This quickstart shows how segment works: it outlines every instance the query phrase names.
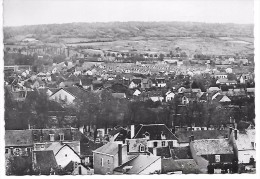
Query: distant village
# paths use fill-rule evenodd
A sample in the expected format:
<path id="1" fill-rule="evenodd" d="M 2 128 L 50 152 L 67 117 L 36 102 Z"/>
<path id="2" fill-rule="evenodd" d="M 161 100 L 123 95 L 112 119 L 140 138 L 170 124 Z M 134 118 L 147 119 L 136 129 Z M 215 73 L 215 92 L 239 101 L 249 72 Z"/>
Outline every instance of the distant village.
<path id="1" fill-rule="evenodd" d="M 79 46 L 75 47 L 68 44 L 52 44 L 44 43 L 32 38 L 27 38 L 16 44 L 4 44 L 5 64 L 4 68 L 5 108 L 5 149 L 6 175 L 88 175 L 99 174 L 103 175 L 138 174 L 172 174 L 255 173 L 256 155 L 255 126 L 255 85 L 254 62 L 252 55 L 239 54 L 221 55 L 205 55 L 201 53 L 187 54 L 179 47 L 166 52 L 139 51 L 134 49 L 130 51 L 117 51 L 97 49 Z"/>

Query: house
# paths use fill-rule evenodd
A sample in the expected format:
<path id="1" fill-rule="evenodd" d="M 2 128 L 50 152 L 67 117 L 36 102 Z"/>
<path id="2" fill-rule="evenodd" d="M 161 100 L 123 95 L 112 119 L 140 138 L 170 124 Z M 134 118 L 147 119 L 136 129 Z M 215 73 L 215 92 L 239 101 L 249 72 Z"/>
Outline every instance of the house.
<path id="1" fill-rule="evenodd" d="M 75 151 L 74 151 L 72 147 L 69 146 L 71 145 L 60 143 L 62 142 L 54 142 L 50 144 L 50 146 L 45 150 L 49 150 L 53 151 L 54 155 L 58 165 L 59 166 L 63 168 L 67 166 L 71 161 L 79 163 L 81 162 L 81 159 L 78 153 L 80 153 Z"/>
<path id="2" fill-rule="evenodd" d="M 141 80 L 141 88 L 144 89 L 150 89 L 152 86 L 152 81 L 149 79 L 145 79 L 147 78 Z"/>
<path id="3" fill-rule="evenodd" d="M 184 96 L 182 96 L 181 99 L 181 104 L 185 105 L 189 103 L 189 101 L 188 97 Z"/>
<path id="4" fill-rule="evenodd" d="M 191 153 L 193 158 L 202 170 L 203 172 L 207 171 L 209 173 L 229 173 L 233 172 L 233 163 L 235 159 L 234 151 L 232 146 L 229 142 L 228 139 L 209 139 L 195 140 L 191 139 L 190 145 Z"/>
<path id="5" fill-rule="evenodd" d="M 230 129 L 230 141 L 232 144 L 234 148 L 236 156 L 238 159 L 238 163 L 241 164 L 249 164 L 250 160 L 250 158 L 253 158 L 255 161 L 256 159 L 256 148 L 255 133 L 255 129 L 248 129 L 240 130 L 234 129 L 233 131 L 231 127 Z"/>
<path id="6" fill-rule="evenodd" d="M 54 152 L 50 150 L 46 150 L 44 151 L 33 151 L 32 156 L 32 162 L 33 170 L 40 174 L 41 175 L 46 175 L 55 174 L 54 172 L 58 167 L 58 165 L 56 161 L 55 157 L 53 153 Z"/>
<path id="7" fill-rule="evenodd" d="M 66 144 L 70 146 L 79 156 L 80 154 L 80 145 L 82 140 L 86 138 L 78 129 L 72 128 L 58 128 L 54 129 L 32 129 L 28 131 L 32 131 L 33 140 L 34 144 L 34 150 L 45 150 L 53 144 L 62 143 L 61 145 Z M 57 147 L 59 147 L 58 144 Z"/>
<path id="8" fill-rule="evenodd" d="M 255 88 L 246 88 L 246 92 L 248 96 L 255 96 Z"/>
<path id="9" fill-rule="evenodd" d="M 147 147 L 150 148 L 164 147 L 171 146 L 178 146 L 177 140 L 179 140 L 177 138 L 170 130 L 165 124 L 141 124 L 141 125 L 134 127 L 136 126 L 131 126 L 131 138 L 133 139 L 137 139 L 146 138 L 147 140 Z"/>
<path id="10" fill-rule="evenodd" d="M 207 91 L 208 92 L 210 93 L 219 92 L 221 91 L 221 89 L 217 87 L 209 87 Z"/>
<path id="11" fill-rule="evenodd" d="M 216 84 L 224 85 L 228 85 L 228 86 L 232 85 L 236 85 L 237 83 L 237 81 L 235 80 L 229 80 L 225 78 L 223 79 L 222 77 L 220 80 L 219 78 L 216 82 Z"/>
<path id="12" fill-rule="evenodd" d="M 130 89 L 141 87 L 142 79 L 143 78 L 133 78 L 129 86 Z"/>
<path id="13" fill-rule="evenodd" d="M 61 88 L 54 93 L 48 98 L 51 100 L 53 100 L 58 102 L 63 101 L 67 104 L 71 104 L 73 103 L 75 99 L 80 99 L 78 100 L 82 99 L 82 95 L 87 92 L 85 90 L 75 86 L 73 87 L 71 87 Z"/>
<path id="14" fill-rule="evenodd" d="M 158 101 L 163 101 L 164 97 L 162 97 L 162 95 L 161 91 L 147 91 L 149 92 L 145 92 L 144 95 L 147 96 L 148 99 L 150 99 L 155 102 Z"/>
<path id="15" fill-rule="evenodd" d="M 126 94 L 124 93 L 112 93 L 112 96 L 117 99 L 125 99 L 126 98 Z"/>
<path id="16" fill-rule="evenodd" d="M 157 174 L 161 173 L 161 157 L 152 155 L 139 155 L 137 156 L 131 160 L 130 160 L 122 165 L 114 169 L 114 174 L 139 174 L 144 175 L 153 174 Z"/>
<path id="17" fill-rule="evenodd" d="M 214 74 L 215 79 L 227 79 L 227 75 L 228 77 L 227 73 L 222 72 L 218 72 Z"/>
<path id="18" fill-rule="evenodd" d="M 108 135 L 110 143 L 111 142 L 118 141 L 123 141 L 121 142 L 125 141 L 125 139 L 129 136 L 128 133 L 129 133 L 128 130 L 127 130 L 122 127 L 118 127 L 120 128 L 113 129 L 110 131 L 109 131 Z"/>
<path id="19" fill-rule="evenodd" d="M 175 93 L 171 91 L 168 91 L 166 94 L 166 96 L 165 101 L 168 102 L 173 100 L 175 95 Z"/>
<path id="20" fill-rule="evenodd" d="M 166 82 L 165 78 L 156 78 L 155 81 L 156 79 L 157 87 L 166 87 Z"/>
<path id="21" fill-rule="evenodd" d="M 80 152 L 81 162 L 84 166 L 93 168 L 93 151 L 102 146 L 103 146 L 103 143 L 100 142 L 98 143 L 88 139 L 83 139 L 82 141 L 81 139 L 80 148 Z"/>
<path id="22" fill-rule="evenodd" d="M 136 156 L 134 155 L 127 155 L 127 145 L 120 143 L 112 142 L 108 142 L 108 143 L 99 148 L 94 151 L 93 152 L 93 158 L 94 174 L 103 174 L 101 175 L 109 174 L 113 174 L 114 169 L 129 161 L 130 160 Z"/>
<path id="23" fill-rule="evenodd" d="M 5 155 L 10 156 L 30 156 L 33 149 L 33 138 L 32 131 L 28 130 L 5 130 Z"/>
<path id="24" fill-rule="evenodd" d="M 217 94 L 219 95 L 213 96 L 212 100 L 215 101 L 219 102 L 220 103 L 230 103 L 231 102 L 230 98 L 229 98 L 225 95 Z"/>
<path id="25" fill-rule="evenodd" d="M 162 161 L 162 167 L 161 174 L 198 174 L 203 173 L 200 169 L 198 165 L 195 161 L 194 159 L 179 159 L 175 160 L 171 158 L 163 158 Z"/>
<path id="26" fill-rule="evenodd" d="M 139 96 L 141 93 L 137 88 L 133 94 L 135 96 Z"/>

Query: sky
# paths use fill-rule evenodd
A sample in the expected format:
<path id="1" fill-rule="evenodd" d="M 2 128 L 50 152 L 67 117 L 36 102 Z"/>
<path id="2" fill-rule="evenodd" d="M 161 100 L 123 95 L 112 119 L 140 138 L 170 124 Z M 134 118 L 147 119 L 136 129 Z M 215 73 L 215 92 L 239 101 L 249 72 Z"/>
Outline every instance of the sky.
<path id="1" fill-rule="evenodd" d="M 96 0 L 94 1 L 88 0 L 12 0 L 4 0 L 4 26 L 15 26 L 41 24 L 66 23 L 77 22 L 99 22 L 122 21 L 189 21 L 196 22 L 219 23 L 230 23 L 249 24 L 254 23 L 254 0 L 156 0 L 119 0 Z"/>

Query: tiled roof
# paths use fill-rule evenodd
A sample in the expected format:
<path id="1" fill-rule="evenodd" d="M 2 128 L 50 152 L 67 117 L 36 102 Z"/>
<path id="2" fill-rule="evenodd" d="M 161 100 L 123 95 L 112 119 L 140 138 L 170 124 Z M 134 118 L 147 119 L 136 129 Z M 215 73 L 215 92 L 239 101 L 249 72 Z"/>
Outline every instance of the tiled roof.
<path id="1" fill-rule="evenodd" d="M 194 140 L 209 139 L 223 139 L 227 137 L 228 135 L 228 130 L 202 130 L 200 131 L 179 131 L 174 134 L 179 138 L 179 142 L 183 142 L 185 143 L 189 142 L 189 138 L 192 134 L 194 136 Z"/>
<path id="2" fill-rule="evenodd" d="M 32 131 L 28 130 L 6 130 L 5 133 L 5 145 L 6 147 L 17 146 L 32 146 L 33 144 Z"/>
<path id="3" fill-rule="evenodd" d="M 162 131 L 166 138 L 166 140 L 177 140 L 177 137 L 169 130 L 165 124 L 148 124 L 146 125 L 141 125 L 141 127 L 138 131 L 134 138 L 141 138 L 145 137 L 143 136 L 147 131 L 150 135 L 150 140 L 161 140 L 161 137 Z"/>
<path id="4" fill-rule="evenodd" d="M 55 157 L 53 153 L 53 151 L 49 150 L 50 151 L 46 150 L 42 151 L 33 151 L 33 157 L 34 155 L 36 160 L 35 162 L 35 166 L 40 168 L 41 174 L 44 175 L 49 175 L 50 173 L 51 168 L 53 168 L 54 169 L 58 167 Z"/>
<path id="5" fill-rule="evenodd" d="M 229 143 L 227 139 L 203 139 L 201 140 L 195 140 L 190 144 L 194 149 L 197 155 L 203 155 L 220 154 L 231 154 L 233 153 L 233 149 L 231 145 Z"/>
<path id="6" fill-rule="evenodd" d="M 202 172 L 199 170 L 199 166 L 197 164 L 194 160 L 195 159 L 186 159 L 174 160 L 170 158 L 171 159 L 162 159 L 162 174 L 165 174 L 169 172 L 182 171 L 183 174 L 198 174 Z"/>
<path id="7" fill-rule="evenodd" d="M 127 162 L 119 167 L 113 170 L 117 171 L 122 172 L 124 167 L 128 166 L 132 166 L 132 168 L 123 173 L 126 174 L 138 174 L 140 173 L 148 167 L 160 159 L 162 157 L 150 155 L 138 155 L 137 157 Z M 159 167 L 158 170 L 160 169 Z"/>

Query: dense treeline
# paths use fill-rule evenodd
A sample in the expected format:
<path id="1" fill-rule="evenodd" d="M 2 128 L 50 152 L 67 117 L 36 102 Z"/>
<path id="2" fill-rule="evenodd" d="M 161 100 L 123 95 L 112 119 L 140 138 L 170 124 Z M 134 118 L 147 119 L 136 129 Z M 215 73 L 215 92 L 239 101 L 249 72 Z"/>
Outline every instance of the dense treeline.
<path id="1" fill-rule="evenodd" d="M 25 101 L 14 101 L 10 92 L 5 88 L 5 125 L 6 129 L 27 129 L 29 123 L 31 127 L 39 128 L 64 127 L 70 127 L 68 126 L 78 127 L 84 125 L 90 125 L 95 126 L 98 128 L 105 128 L 120 125 L 147 123 L 164 123 L 170 126 L 174 125 L 183 126 L 190 126 L 193 124 L 200 126 L 221 125 L 229 122 L 231 117 L 237 121 L 246 120 L 254 123 L 255 113 L 255 107 L 254 98 L 249 98 L 247 97 L 232 101 L 232 104 L 239 106 L 231 109 L 216 102 L 191 102 L 186 105 L 181 105 L 180 96 L 176 94 L 174 100 L 168 103 L 154 102 L 152 100 L 142 101 L 130 101 L 126 99 L 118 99 L 113 97 L 110 91 L 103 90 L 101 93 L 90 93 L 92 92 L 82 93 L 80 100 L 76 100 L 74 105 L 67 105 L 61 101 L 60 103 L 48 100 L 47 95 L 36 91 L 31 93 L 27 97 Z M 58 116 L 55 118 L 49 118 L 50 115 Z"/>

